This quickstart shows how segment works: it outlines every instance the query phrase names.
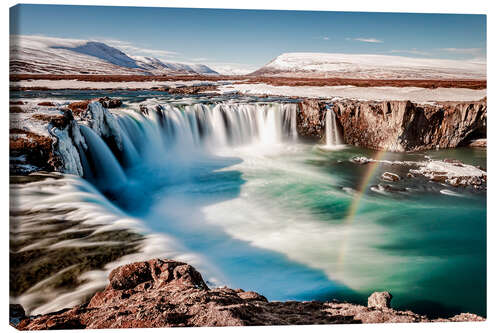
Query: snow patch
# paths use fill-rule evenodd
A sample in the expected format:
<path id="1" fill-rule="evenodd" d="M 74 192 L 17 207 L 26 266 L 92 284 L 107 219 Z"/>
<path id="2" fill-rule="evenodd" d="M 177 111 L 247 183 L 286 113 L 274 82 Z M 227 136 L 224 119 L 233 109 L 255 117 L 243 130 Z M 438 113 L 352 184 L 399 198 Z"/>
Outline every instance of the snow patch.
<path id="1" fill-rule="evenodd" d="M 276 86 L 260 83 L 258 84 L 236 84 L 219 86 L 218 92 L 222 94 L 231 94 L 236 92 L 244 94 L 255 95 L 296 96 L 306 98 L 323 98 L 340 99 L 345 98 L 349 99 L 382 101 L 387 100 L 409 100 L 419 103 L 427 103 L 431 101 L 473 101 L 483 99 L 486 95 L 486 89 L 477 90 L 462 88 L 438 88 L 434 89 L 415 87 L 367 87 L 345 86 Z"/>

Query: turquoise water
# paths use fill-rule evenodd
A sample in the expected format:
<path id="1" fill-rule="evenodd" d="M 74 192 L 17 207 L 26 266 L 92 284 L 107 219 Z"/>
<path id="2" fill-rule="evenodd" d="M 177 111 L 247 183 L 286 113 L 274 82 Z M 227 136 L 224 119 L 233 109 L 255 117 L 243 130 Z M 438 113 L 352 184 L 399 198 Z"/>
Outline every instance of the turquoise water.
<path id="1" fill-rule="evenodd" d="M 410 167 L 385 163 L 360 165 L 350 162 L 351 157 L 364 156 L 381 160 L 422 161 L 428 156 L 434 159 L 455 158 L 469 164 L 486 167 L 486 150 L 478 148 L 465 148 L 414 153 L 378 153 L 373 151 L 347 146 L 334 152 L 300 140 L 271 144 L 254 144 L 205 152 L 185 150 L 172 152 L 156 151 L 143 162 L 125 169 L 128 184 L 125 190 L 105 192 L 109 199 L 132 216 L 138 218 L 153 232 L 166 234 L 178 241 L 186 251 L 197 254 L 211 269 L 203 273 L 212 285 L 226 284 L 232 287 L 257 291 L 271 300 L 329 300 L 333 298 L 363 303 L 373 291 L 389 290 L 393 295 L 393 306 L 435 316 L 448 316 L 462 312 L 470 312 L 486 316 L 486 193 L 470 189 L 459 189 L 420 178 L 405 177 Z M 71 98 L 84 98 L 90 92 L 25 92 L 14 97 L 27 98 Z M 393 185 L 403 191 L 390 192 L 376 191 L 376 185 L 387 183 L 379 178 L 385 170 L 396 173 L 404 178 Z M 132 104 L 153 97 L 143 92 L 123 93 L 119 95 Z M 455 195 L 443 195 L 444 188 Z"/>
<path id="2" fill-rule="evenodd" d="M 130 209 L 130 213 L 140 217 L 154 230 L 175 236 L 190 250 L 201 254 L 217 268 L 225 284 L 262 293 L 272 300 L 309 299 L 327 300 L 334 298 L 364 303 L 373 291 L 388 290 L 394 295 L 393 306 L 435 316 L 447 316 L 462 312 L 471 312 L 486 316 L 486 192 L 456 189 L 420 178 L 404 178 L 409 167 L 381 164 L 371 173 L 371 164 L 358 165 L 348 161 L 355 156 L 372 156 L 377 152 L 351 147 L 338 151 L 323 151 L 313 144 L 294 143 L 271 147 L 242 147 L 220 152 L 218 159 L 198 160 L 189 177 L 174 183 L 169 179 L 167 187 L 157 183 L 157 189 L 140 209 Z M 435 158 L 459 158 L 468 163 L 486 166 L 486 150 L 468 148 L 409 154 L 386 153 L 384 160 L 423 160 L 426 155 Z M 379 177 L 385 170 L 404 176 L 395 186 L 408 189 L 403 192 L 378 193 L 370 188 L 384 182 Z M 441 194 L 442 189 L 454 190 L 455 196 Z M 370 176 L 364 188 L 360 188 L 368 172 Z M 157 170 L 153 174 L 163 174 Z"/>

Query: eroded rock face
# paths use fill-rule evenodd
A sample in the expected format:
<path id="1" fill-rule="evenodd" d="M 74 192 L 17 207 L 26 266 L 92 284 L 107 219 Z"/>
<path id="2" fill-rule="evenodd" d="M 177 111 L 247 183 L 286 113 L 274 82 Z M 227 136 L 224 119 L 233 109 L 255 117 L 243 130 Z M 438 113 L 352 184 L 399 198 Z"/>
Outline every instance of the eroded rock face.
<path id="1" fill-rule="evenodd" d="M 299 112 L 297 116 L 297 131 L 299 136 L 311 138 L 318 139 L 322 138 L 324 134 L 324 117 L 326 109 L 325 104 L 318 101 L 314 99 L 306 99 L 299 103 L 298 108 Z"/>
<path id="2" fill-rule="evenodd" d="M 381 102 L 344 100 L 327 103 L 336 114 L 338 127 L 342 134 L 345 143 L 378 150 L 399 151 L 411 151 L 440 148 L 451 148 L 468 144 L 476 139 L 486 137 L 486 120 L 487 112 L 486 99 L 475 102 L 447 102 L 434 105 L 426 104 L 416 104 L 409 101 L 387 101 Z M 324 118 L 326 103 L 315 100 L 305 100 L 300 103 L 297 127 L 299 135 L 307 137 L 318 138 L 323 137 L 325 129 Z"/>
<path id="3" fill-rule="evenodd" d="M 268 325 L 326 324 L 347 323 L 417 322 L 430 321 L 427 317 L 408 311 L 398 311 L 390 308 L 390 294 L 386 292 L 374 293 L 369 299 L 369 307 L 339 302 L 270 302 L 263 296 L 257 293 L 240 289 L 221 288 L 209 289 L 198 272 L 190 265 L 170 260 L 153 259 L 149 261 L 130 264 L 116 268 L 109 275 L 110 283 L 105 290 L 95 294 L 89 303 L 53 313 L 27 318 L 22 318 L 17 325 L 11 318 L 11 322 L 17 329 L 31 330 L 86 328 L 120 328 L 190 326 L 223 326 Z M 461 314 L 449 319 L 437 319 L 441 321 L 481 321 L 485 318 L 469 314 Z M 16 309 L 16 315 L 22 313 Z"/>

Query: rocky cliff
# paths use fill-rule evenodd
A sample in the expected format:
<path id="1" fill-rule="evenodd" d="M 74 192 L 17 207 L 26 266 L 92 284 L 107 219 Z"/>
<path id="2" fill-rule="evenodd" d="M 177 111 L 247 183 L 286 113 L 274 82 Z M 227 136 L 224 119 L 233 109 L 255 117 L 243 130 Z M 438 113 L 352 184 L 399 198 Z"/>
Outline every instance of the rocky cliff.
<path id="1" fill-rule="evenodd" d="M 138 262 L 119 267 L 112 271 L 109 276 L 110 282 L 104 291 L 97 292 L 88 303 L 58 312 L 26 318 L 20 305 L 11 305 L 10 324 L 21 330 L 72 329 L 91 328 L 122 328 L 186 326 L 230 326 L 362 323 L 429 322 L 430 318 L 407 311 L 398 311 L 390 308 L 391 295 L 385 291 L 372 294 L 368 300 L 368 306 L 357 305 L 335 301 L 327 302 L 294 302 L 269 302 L 265 297 L 254 292 L 240 289 L 221 288 L 209 289 L 198 271 L 188 264 L 169 260 L 154 259 L 146 262 Z M 462 314 L 446 319 L 437 319 L 433 321 L 481 321 L 485 319 L 472 314 Z"/>
<path id="2" fill-rule="evenodd" d="M 325 129 L 325 115 L 328 108 L 333 110 L 337 118 L 337 123 L 345 143 L 378 150 L 401 151 L 411 151 L 440 148 L 451 148 L 468 144 L 477 139 L 486 138 L 486 128 L 487 110 L 486 99 L 474 102 L 450 102 L 435 104 L 416 104 L 409 101 L 385 101 L 381 102 L 346 100 L 332 102 L 313 100 L 305 100 L 300 103 L 297 127 L 300 136 L 320 139 L 324 137 Z"/>

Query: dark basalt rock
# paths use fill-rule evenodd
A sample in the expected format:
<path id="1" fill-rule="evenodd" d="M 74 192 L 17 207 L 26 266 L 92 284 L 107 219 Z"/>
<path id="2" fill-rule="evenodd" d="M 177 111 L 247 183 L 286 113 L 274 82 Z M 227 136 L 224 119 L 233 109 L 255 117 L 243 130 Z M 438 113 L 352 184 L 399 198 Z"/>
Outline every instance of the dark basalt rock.
<path id="1" fill-rule="evenodd" d="M 9 323 L 14 327 L 19 324 L 19 323 L 22 319 L 26 318 L 26 315 L 23 307 L 19 304 L 10 304 L 9 307 Z"/>
<path id="2" fill-rule="evenodd" d="M 199 94 L 207 91 L 211 91 L 215 90 L 215 86 L 213 85 L 201 85 L 197 86 L 190 86 L 174 87 L 170 87 L 161 89 L 159 89 L 167 92 L 170 94 Z"/>
<path id="3" fill-rule="evenodd" d="M 417 322 L 431 321 L 427 317 L 408 311 L 398 311 L 390 308 L 391 295 L 386 292 L 378 292 L 370 296 L 368 303 L 369 307 L 336 301 L 328 302 L 270 302 L 263 296 L 257 293 L 240 289 L 221 288 L 209 289 L 198 272 L 190 265 L 170 260 L 153 259 L 146 262 L 133 263 L 116 268 L 109 274 L 110 284 L 102 291 L 96 293 L 88 303 L 58 312 L 21 319 L 15 327 L 21 330 L 33 330 L 83 328 L 125 328 L 187 326 L 224 326 L 269 325 L 329 324 L 346 323 Z M 461 314 L 449 319 L 439 319 L 436 321 L 481 321 L 485 318 L 470 314 Z"/>
<path id="4" fill-rule="evenodd" d="M 106 96 L 98 99 L 97 100 L 102 106 L 109 109 L 110 108 L 117 108 L 121 106 L 122 105 L 122 101 L 118 99 L 114 98 L 111 98 Z"/>

